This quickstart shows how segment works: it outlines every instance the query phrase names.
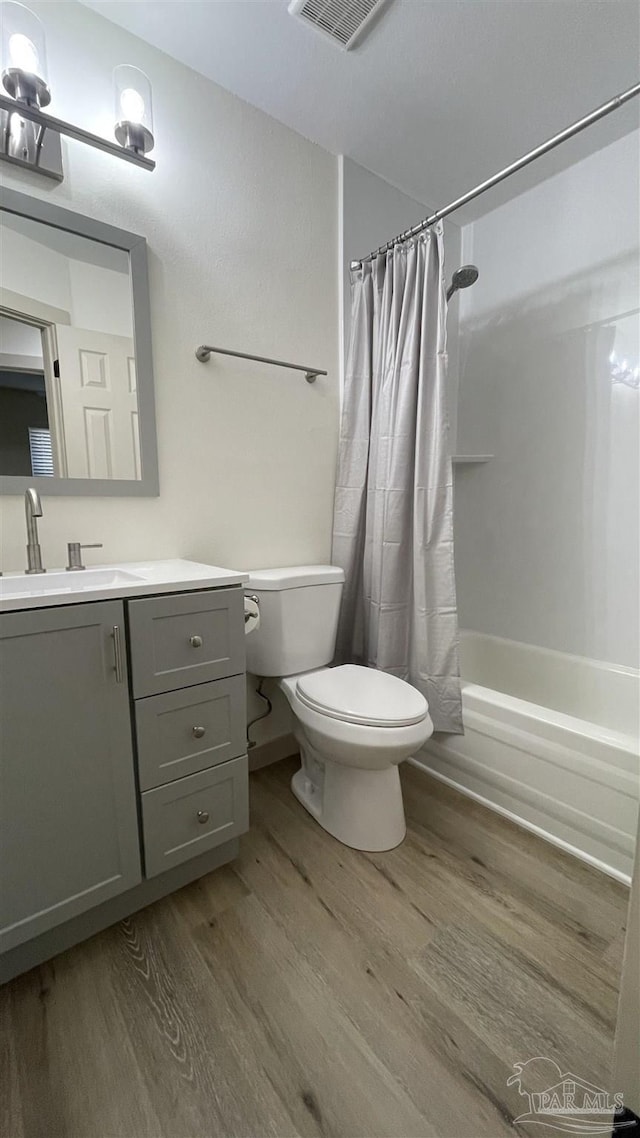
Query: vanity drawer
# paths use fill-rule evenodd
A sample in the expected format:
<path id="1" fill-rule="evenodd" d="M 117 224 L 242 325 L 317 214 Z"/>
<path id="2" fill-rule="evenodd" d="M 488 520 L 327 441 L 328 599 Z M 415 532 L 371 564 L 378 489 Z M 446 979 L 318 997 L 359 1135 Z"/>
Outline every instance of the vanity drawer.
<path id="1" fill-rule="evenodd" d="M 141 796 L 146 877 L 150 878 L 238 836 L 248 830 L 248 777 L 247 756 L 242 756 L 215 767 L 145 792 Z"/>
<path id="2" fill-rule="evenodd" d="M 245 667 L 243 590 L 236 588 L 131 600 L 128 604 L 133 693 L 136 698 L 152 695 L 214 680 L 243 672 Z"/>
<path id="3" fill-rule="evenodd" d="M 246 753 L 246 693 L 244 675 L 225 679 L 138 700 L 135 705 L 136 730 L 138 747 L 138 767 L 141 790 L 147 790 L 211 767 Z"/>

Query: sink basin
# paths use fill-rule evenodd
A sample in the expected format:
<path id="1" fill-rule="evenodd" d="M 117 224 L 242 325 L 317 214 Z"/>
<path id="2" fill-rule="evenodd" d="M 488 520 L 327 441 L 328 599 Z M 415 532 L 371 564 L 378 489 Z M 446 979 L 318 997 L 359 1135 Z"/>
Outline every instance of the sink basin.
<path id="1" fill-rule="evenodd" d="M 75 593 L 102 588 L 116 587 L 143 581 L 143 576 L 119 569 L 104 568 L 106 569 L 88 569 L 68 572 L 64 571 L 39 574 L 8 576 L 0 579 L 0 598 L 6 599 L 18 597 L 28 597 L 54 594 Z"/>

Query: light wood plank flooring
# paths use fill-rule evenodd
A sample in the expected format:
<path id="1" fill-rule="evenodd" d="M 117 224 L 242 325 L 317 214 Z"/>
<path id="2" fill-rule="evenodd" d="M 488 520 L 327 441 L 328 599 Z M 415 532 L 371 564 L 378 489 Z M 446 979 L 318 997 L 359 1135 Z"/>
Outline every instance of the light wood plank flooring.
<path id="1" fill-rule="evenodd" d="M 515 1087 L 506 1088 L 513 1062 L 544 1054 L 579 1075 L 607 1089 L 627 895 L 626 889 L 408 766 L 402 770 L 409 830 L 405 844 L 388 854 L 363 855 L 339 845 L 312 821 L 288 790 L 296 762 L 288 760 L 251 776 L 252 824 L 239 860 L 0 989 L 3 1046 L 0 1052 L 1 1138 L 283 1138 L 294 1135 L 345 1138 L 496 1138 L 541 1131 L 511 1124 L 525 1106 Z"/>

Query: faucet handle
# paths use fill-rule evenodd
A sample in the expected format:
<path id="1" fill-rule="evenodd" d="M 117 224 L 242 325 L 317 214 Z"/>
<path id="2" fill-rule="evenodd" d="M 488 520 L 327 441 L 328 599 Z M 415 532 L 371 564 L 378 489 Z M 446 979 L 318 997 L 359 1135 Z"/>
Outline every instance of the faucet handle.
<path id="1" fill-rule="evenodd" d="M 84 570 L 86 567 L 82 562 L 81 550 L 88 548 L 102 548 L 104 543 L 87 543 L 71 542 L 67 544 L 68 552 L 68 563 L 66 567 L 66 571 L 79 570 Z"/>

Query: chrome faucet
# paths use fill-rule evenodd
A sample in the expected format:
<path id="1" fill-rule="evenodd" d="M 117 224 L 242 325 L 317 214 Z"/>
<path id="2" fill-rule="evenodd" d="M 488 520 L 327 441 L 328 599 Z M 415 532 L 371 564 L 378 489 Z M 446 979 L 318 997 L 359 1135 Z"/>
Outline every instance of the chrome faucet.
<path id="1" fill-rule="evenodd" d="M 26 574 L 33 574 L 46 572 L 42 564 L 41 549 L 38 539 L 37 518 L 42 516 L 42 508 L 39 494 L 35 488 L 28 488 L 25 493 L 25 506 L 27 537 L 27 565 Z"/>

